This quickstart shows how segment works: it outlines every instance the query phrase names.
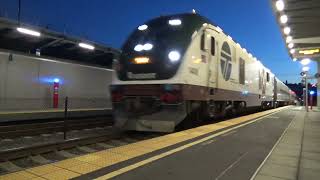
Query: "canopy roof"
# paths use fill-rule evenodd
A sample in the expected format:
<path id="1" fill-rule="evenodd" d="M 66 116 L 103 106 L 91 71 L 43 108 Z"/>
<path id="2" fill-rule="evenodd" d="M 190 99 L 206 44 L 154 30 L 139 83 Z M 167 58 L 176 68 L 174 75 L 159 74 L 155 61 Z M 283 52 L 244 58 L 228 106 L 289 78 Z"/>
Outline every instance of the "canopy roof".
<path id="1" fill-rule="evenodd" d="M 284 41 L 286 44 L 288 52 L 293 59 L 310 58 L 314 60 L 320 60 L 320 0 L 271 0 L 272 6 L 277 19 L 277 21 L 281 30 Z M 284 28 L 290 28 L 290 33 L 285 33 Z M 291 37 L 293 39 L 290 41 Z M 288 44 L 293 43 L 290 45 Z"/>
<path id="2" fill-rule="evenodd" d="M 41 54 L 41 56 L 70 60 L 85 64 L 101 66 L 106 67 L 110 67 L 112 63 L 112 59 L 120 53 L 120 51 L 116 49 L 100 44 L 83 39 L 69 36 L 65 34 L 48 30 L 48 29 L 18 23 L 18 22 L 10 20 L 4 18 L 0 18 L 0 49 L 12 51 L 16 51 L 31 54 Z M 34 36 L 27 34 L 22 33 L 17 30 L 18 27 L 20 27 L 32 30 L 41 34 L 40 36 Z M 94 50 L 83 48 L 79 46 L 79 43 L 85 43 L 90 45 L 94 47 Z"/>

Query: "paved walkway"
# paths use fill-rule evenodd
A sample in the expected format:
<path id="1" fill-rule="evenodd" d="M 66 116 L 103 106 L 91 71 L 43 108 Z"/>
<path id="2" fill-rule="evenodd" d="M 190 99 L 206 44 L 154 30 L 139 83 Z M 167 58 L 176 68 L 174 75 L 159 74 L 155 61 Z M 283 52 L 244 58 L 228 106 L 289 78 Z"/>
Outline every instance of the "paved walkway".
<path id="1" fill-rule="evenodd" d="M 293 180 L 297 179 L 302 180 L 320 180 L 320 111 L 316 108 L 307 113 L 303 108 L 296 108 L 295 110 L 299 111 L 298 115 L 294 118 L 282 137 L 278 142 L 269 156 L 265 160 L 258 170 L 255 175 L 257 175 L 251 179 L 262 180 L 282 180 L 284 179 Z"/>

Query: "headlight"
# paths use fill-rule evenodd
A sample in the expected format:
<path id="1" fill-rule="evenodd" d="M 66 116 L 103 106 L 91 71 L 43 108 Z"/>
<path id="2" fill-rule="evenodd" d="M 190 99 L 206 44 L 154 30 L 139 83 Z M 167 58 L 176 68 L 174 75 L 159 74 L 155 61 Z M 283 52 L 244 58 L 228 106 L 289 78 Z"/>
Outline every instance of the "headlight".
<path id="1" fill-rule="evenodd" d="M 145 43 L 147 44 L 144 44 L 143 49 L 147 51 L 152 49 L 153 47 L 153 45 L 149 43 Z"/>
<path id="2" fill-rule="evenodd" d="M 139 52 L 143 50 L 144 48 L 144 46 L 140 44 L 139 44 L 135 46 L 134 49 L 134 50 Z"/>
<path id="3" fill-rule="evenodd" d="M 152 49 L 153 47 L 154 46 L 150 43 L 147 43 L 143 45 L 139 44 L 134 47 L 134 50 L 138 52 L 143 51 L 143 50 L 148 51 Z"/>
<path id="4" fill-rule="evenodd" d="M 138 27 L 138 30 L 143 31 L 147 29 L 149 27 L 145 24 L 141 25 Z"/>
<path id="5" fill-rule="evenodd" d="M 168 57 L 172 62 L 178 61 L 179 60 L 181 55 L 180 54 L 179 52 L 174 50 L 174 51 L 169 52 Z"/>
<path id="6" fill-rule="evenodd" d="M 182 24 L 181 20 L 179 19 L 172 19 L 167 22 L 172 26 L 178 26 Z"/>

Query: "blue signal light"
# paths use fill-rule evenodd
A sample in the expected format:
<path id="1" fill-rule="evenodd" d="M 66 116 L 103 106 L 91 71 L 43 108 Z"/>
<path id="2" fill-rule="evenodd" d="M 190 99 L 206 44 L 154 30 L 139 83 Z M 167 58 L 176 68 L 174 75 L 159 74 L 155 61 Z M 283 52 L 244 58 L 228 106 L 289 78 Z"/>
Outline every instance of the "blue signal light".
<path id="1" fill-rule="evenodd" d="M 60 81 L 60 79 L 56 78 L 54 79 L 54 83 L 59 83 Z"/>

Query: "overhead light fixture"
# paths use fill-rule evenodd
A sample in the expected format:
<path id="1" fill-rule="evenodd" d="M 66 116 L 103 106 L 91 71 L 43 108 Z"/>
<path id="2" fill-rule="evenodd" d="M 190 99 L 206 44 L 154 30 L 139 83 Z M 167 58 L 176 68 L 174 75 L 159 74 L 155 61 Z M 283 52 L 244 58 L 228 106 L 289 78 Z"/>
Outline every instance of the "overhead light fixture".
<path id="1" fill-rule="evenodd" d="M 19 27 L 18 26 L 17 31 L 19 31 L 21 33 L 30 35 L 38 37 L 42 34 L 41 33 L 30 29 Z"/>
<path id="2" fill-rule="evenodd" d="M 83 48 L 91 50 L 94 50 L 96 48 L 94 46 L 86 43 L 79 43 L 78 45 Z"/>
<path id="3" fill-rule="evenodd" d="M 291 31 L 290 27 L 285 27 L 283 30 L 284 34 L 289 35 Z"/>
<path id="4" fill-rule="evenodd" d="M 277 10 L 279 11 L 283 11 L 285 6 L 283 0 L 277 0 L 275 5 L 276 5 Z"/>
<path id="5" fill-rule="evenodd" d="M 295 52 L 295 49 L 291 49 L 290 52 L 292 54 L 296 53 Z"/>
<path id="6" fill-rule="evenodd" d="M 293 43 L 289 43 L 288 46 L 291 50 L 294 46 L 294 44 Z"/>
<path id="7" fill-rule="evenodd" d="M 287 36 L 286 38 L 286 42 L 289 43 L 291 42 L 293 38 L 291 37 L 293 36 Z"/>
<path id="8" fill-rule="evenodd" d="M 178 26 L 182 24 L 181 20 L 179 19 L 172 19 L 168 21 L 169 24 L 173 26 Z"/>
<path id="9" fill-rule="evenodd" d="M 306 59 L 303 59 L 299 62 L 303 65 L 307 65 L 312 61 L 308 58 L 304 58 Z"/>
<path id="10" fill-rule="evenodd" d="M 280 22 L 283 24 L 287 23 L 288 19 L 287 15 L 282 15 L 280 18 Z"/>
<path id="11" fill-rule="evenodd" d="M 142 26 L 141 24 L 138 28 L 138 30 L 143 31 L 147 29 L 148 27 L 148 25 L 144 24 Z"/>

